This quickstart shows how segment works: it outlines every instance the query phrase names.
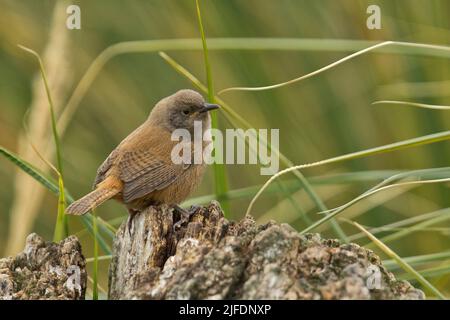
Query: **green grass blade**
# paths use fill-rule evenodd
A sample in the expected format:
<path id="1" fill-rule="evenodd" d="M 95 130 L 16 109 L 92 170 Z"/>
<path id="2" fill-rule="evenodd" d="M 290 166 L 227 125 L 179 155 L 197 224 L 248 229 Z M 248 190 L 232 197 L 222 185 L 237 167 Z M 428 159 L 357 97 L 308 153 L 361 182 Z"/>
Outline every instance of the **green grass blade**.
<path id="1" fill-rule="evenodd" d="M 38 61 L 41 75 L 43 80 L 46 93 L 49 104 L 49 106 L 51 117 L 52 130 L 55 147 L 57 160 L 57 167 L 60 174 L 63 175 L 62 166 L 62 160 L 61 156 L 59 136 L 57 131 L 56 120 L 54 109 L 53 99 L 52 99 L 48 83 L 44 66 L 41 58 L 39 54 L 33 50 L 18 44 L 19 48 L 20 48 L 36 57 Z"/>
<path id="2" fill-rule="evenodd" d="M 196 0 L 196 7 L 198 23 L 202 41 L 203 52 L 207 83 L 208 93 L 208 101 L 211 103 L 215 103 L 215 97 L 213 84 L 213 80 L 210 62 L 209 61 L 209 54 L 204 30 L 202 20 L 200 7 L 199 0 Z M 217 199 L 221 200 L 221 206 L 223 210 L 225 215 L 229 212 L 229 201 L 224 196 L 228 190 L 228 185 L 227 178 L 224 165 L 213 162 L 213 166 L 215 186 L 215 191 Z M 212 112 L 210 116 L 211 116 L 211 124 L 212 128 L 218 128 L 218 117 L 216 112 Z M 215 148 L 213 152 L 221 152 L 221 151 Z"/>
<path id="3" fill-rule="evenodd" d="M 404 270 L 408 273 L 421 284 L 421 285 L 440 299 L 446 299 L 446 297 L 429 282 L 418 272 L 412 267 L 403 259 L 399 256 L 387 246 L 359 224 L 355 222 L 352 223 L 361 231 L 366 234 L 367 237 L 374 242 L 376 246 L 392 259 Z"/>
<path id="4" fill-rule="evenodd" d="M 59 194 L 57 217 L 54 234 L 54 241 L 57 242 L 63 239 L 68 236 L 68 223 L 67 218 L 65 215 L 65 209 L 66 205 L 64 193 L 65 191 L 63 187 L 64 186 L 63 181 L 63 170 L 61 152 L 59 134 L 58 136 L 53 100 L 50 91 L 44 66 L 41 58 L 39 54 L 33 50 L 20 45 L 19 46 L 20 48 L 29 53 L 33 55 L 38 61 L 39 66 L 49 104 L 53 138 L 56 152 L 58 175 L 59 173 L 59 187 L 61 187 Z"/>
<path id="5" fill-rule="evenodd" d="M 66 205 L 64 187 L 63 180 L 61 176 L 59 174 L 58 182 L 59 190 L 58 203 L 58 207 L 57 222 L 55 226 L 53 240 L 54 242 L 58 242 L 65 238 L 67 230 L 65 220 L 65 211 Z"/>
<path id="6" fill-rule="evenodd" d="M 59 193 L 59 189 L 57 185 L 48 178 L 43 175 L 39 170 L 32 165 L 27 162 L 14 153 L 1 146 L 0 147 L 0 154 L 4 155 L 4 156 L 23 171 L 29 175 L 34 179 L 41 184 L 47 189 L 58 195 Z"/>
<path id="7" fill-rule="evenodd" d="M 214 94 L 213 81 L 210 63 L 209 62 L 209 54 L 206 39 L 202 20 L 200 7 L 199 2 L 199 0 L 196 0 L 196 7 L 198 23 L 199 29 L 201 36 L 203 51 L 206 75 L 208 92 L 208 97 L 211 103 L 212 102 L 214 101 Z"/>

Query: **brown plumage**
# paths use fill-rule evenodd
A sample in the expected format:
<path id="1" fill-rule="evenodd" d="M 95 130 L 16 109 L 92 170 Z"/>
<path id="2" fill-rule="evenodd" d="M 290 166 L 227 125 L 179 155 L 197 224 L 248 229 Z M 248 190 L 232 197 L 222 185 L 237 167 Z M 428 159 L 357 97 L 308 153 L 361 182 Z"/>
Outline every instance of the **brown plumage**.
<path id="1" fill-rule="evenodd" d="M 191 90 L 181 90 L 176 93 L 158 102 L 145 122 L 122 141 L 111 153 L 99 168 L 95 179 L 93 191 L 70 205 L 66 210 L 66 214 L 83 215 L 109 199 L 113 198 L 125 204 L 131 213 L 141 210 L 150 205 L 165 203 L 176 205 L 185 199 L 201 181 L 205 167 L 205 163 L 195 164 L 175 164 L 171 158 L 172 148 L 180 142 L 171 140 L 171 134 L 176 129 L 187 129 L 191 134 L 192 142 L 194 138 L 194 121 L 201 121 L 203 131 L 211 128 L 209 111 L 218 107 L 217 105 L 208 104 L 199 93 Z M 210 142 L 203 142 L 204 149 Z M 193 161 L 193 151 L 191 157 Z"/>

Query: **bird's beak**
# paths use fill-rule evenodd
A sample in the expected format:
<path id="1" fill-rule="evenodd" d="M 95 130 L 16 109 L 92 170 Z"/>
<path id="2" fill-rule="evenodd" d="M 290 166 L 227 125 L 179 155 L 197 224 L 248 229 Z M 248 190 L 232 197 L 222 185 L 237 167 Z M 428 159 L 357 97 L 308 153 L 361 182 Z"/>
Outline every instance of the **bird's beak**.
<path id="1" fill-rule="evenodd" d="M 219 107 L 219 105 L 215 104 L 205 103 L 203 107 L 200 111 L 201 113 L 211 111 L 211 110 L 218 109 Z"/>

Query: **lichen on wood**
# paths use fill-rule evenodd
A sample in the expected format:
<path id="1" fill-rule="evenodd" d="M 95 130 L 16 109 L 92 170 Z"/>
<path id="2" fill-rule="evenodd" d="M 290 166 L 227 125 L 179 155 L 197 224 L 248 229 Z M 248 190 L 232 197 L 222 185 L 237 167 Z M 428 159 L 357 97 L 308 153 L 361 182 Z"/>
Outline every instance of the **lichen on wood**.
<path id="1" fill-rule="evenodd" d="M 109 282 L 109 298 L 114 299 L 424 299 L 423 292 L 411 286 L 408 282 L 397 280 L 382 264 L 379 257 L 371 251 L 354 244 L 341 244 L 336 240 L 324 240 L 317 234 L 301 235 L 288 225 L 271 222 L 258 226 L 250 216 L 237 223 L 225 219 L 217 201 L 207 206 L 198 208 L 187 223 L 178 230 L 174 230 L 173 225 L 181 218 L 167 205 L 150 207 L 134 217 L 129 230 L 127 221 L 120 227 L 113 244 L 114 252 L 110 267 Z M 371 282 L 372 273 L 367 270 L 378 271 L 377 281 Z"/>
<path id="2" fill-rule="evenodd" d="M 85 295 L 87 274 L 86 271 L 86 263 L 81 251 L 81 246 L 78 240 L 75 236 L 71 236 L 58 243 L 46 242 L 39 236 L 34 233 L 27 237 L 24 250 L 16 256 L 0 259 L 0 300 L 53 299 L 71 300 L 76 299 L 84 299 Z"/>

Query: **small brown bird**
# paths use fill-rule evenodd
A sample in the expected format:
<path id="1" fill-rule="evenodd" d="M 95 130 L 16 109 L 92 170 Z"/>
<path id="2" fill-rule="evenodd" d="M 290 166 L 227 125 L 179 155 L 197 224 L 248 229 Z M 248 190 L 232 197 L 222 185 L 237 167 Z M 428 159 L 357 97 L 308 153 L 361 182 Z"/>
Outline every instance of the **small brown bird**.
<path id="1" fill-rule="evenodd" d="M 66 211 L 67 214 L 82 215 L 95 208 L 107 200 L 113 198 L 125 204 L 132 218 L 136 213 L 149 206 L 163 203 L 172 205 L 184 215 L 188 213 L 177 205 L 187 197 L 199 184 L 202 178 L 205 167 L 204 161 L 198 164 L 193 161 L 189 164 L 183 163 L 177 164 L 172 161 L 171 154 L 174 147 L 178 142 L 171 139 L 172 132 L 176 129 L 187 129 L 194 140 L 194 122 L 199 121 L 202 125 L 202 134 L 211 127 L 209 111 L 218 108 L 218 105 L 206 103 L 203 97 L 198 93 L 192 90 L 180 90 L 174 94 L 159 101 L 153 109 L 146 121 L 123 140 L 111 153 L 98 169 L 94 184 L 94 190 L 69 206 Z M 211 141 L 202 142 L 202 147 L 206 148 Z M 195 148 L 192 148 L 191 158 L 192 160 Z"/>

